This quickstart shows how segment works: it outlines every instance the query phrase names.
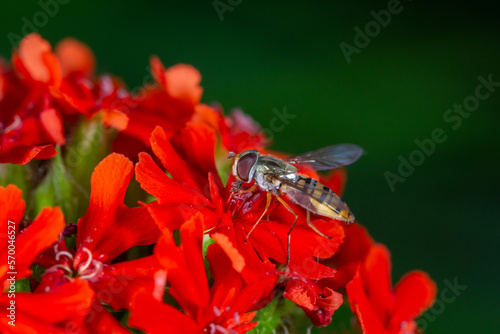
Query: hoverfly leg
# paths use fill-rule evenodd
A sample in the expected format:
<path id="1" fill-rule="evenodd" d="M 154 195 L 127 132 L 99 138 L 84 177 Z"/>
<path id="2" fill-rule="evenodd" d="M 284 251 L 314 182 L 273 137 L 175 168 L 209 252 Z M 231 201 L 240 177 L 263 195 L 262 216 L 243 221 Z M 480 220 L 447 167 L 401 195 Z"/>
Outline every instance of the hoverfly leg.
<path id="1" fill-rule="evenodd" d="M 310 220 L 310 212 L 309 210 L 305 210 L 307 211 L 307 223 L 315 232 L 321 236 L 331 240 L 332 238 L 332 237 L 325 234 L 320 231 L 319 230 L 318 228 L 314 226 Z"/>
<path id="2" fill-rule="evenodd" d="M 265 210 L 264 211 L 260 217 L 248 233 L 244 241 L 246 243 L 249 237 L 252 232 L 256 227 L 264 216 L 268 210 L 270 206 L 271 202 L 271 193 L 269 192 L 267 192 L 267 197 Z"/>
<path id="3" fill-rule="evenodd" d="M 239 189 L 238 192 L 239 193 L 245 193 L 254 191 L 257 187 L 257 184 L 254 184 L 253 186 L 247 189 L 243 190 Z"/>
<path id="4" fill-rule="evenodd" d="M 276 197 L 281 204 L 291 213 L 294 215 L 295 219 L 290 229 L 287 234 L 287 258 L 286 265 L 287 267 L 290 261 L 290 249 L 291 233 L 293 230 L 295 226 L 298 219 L 298 216 L 288 204 L 278 195 L 276 195 Z"/>
<path id="5" fill-rule="evenodd" d="M 233 184 L 233 185 L 231 189 L 231 193 L 238 192 L 239 192 L 242 185 L 242 181 L 238 180 Z"/>
<path id="6" fill-rule="evenodd" d="M 270 211 L 267 215 L 266 220 L 268 220 L 269 222 L 270 218 Z"/>

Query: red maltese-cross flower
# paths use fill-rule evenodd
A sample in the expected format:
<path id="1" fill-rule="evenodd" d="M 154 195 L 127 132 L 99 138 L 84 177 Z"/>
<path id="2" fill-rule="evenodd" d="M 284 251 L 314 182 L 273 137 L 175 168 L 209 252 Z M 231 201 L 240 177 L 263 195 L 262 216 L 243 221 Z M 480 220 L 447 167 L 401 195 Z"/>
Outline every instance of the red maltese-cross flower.
<path id="1" fill-rule="evenodd" d="M 389 251 L 382 245 L 374 244 L 369 250 L 364 260 L 360 265 L 353 280 L 346 287 L 352 310 L 357 316 L 364 334 L 411 334 L 418 333 L 418 329 L 414 320 L 426 309 L 433 304 L 436 294 L 436 286 L 426 273 L 415 271 L 408 273 L 398 282 L 393 291 L 390 276 L 391 267 Z"/>
<path id="2" fill-rule="evenodd" d="M 114 151 L 124 154 L 136 162 L 138 152 L 147 151 L 150 147 L 149 136 L 156 126 L 161 126 L 169 138 L 182 128 L 191 119 L 198 108 L 210 108 L 199 104 L 203 90 L 200 86 L 201 74 L 191 65 L 179 64 L 165 69 L 158 57 L 151 57 L 150 62 L 152 75 L 155 83 L 146 84 L 127 104 L 129 122 L 127 127 L 120 132 L 113 144 Z"/>
<path id="3" fill-rule="evenodd" d="M 78 121 L 78 115 L 89 117 L 101 112 L 104 124 L 121 130 L 127 126 L 128 117 L 121 111 L 122 103 L 129 96 L 123 84 L 116 79 L 106 75 L 95 78 L 93 74 L 95 62 L 92 52 L 87 46 L 73 39 L 65 39 L 58 44 L 53 52 L 49 43 L 37 34 L 29 34 L 22 40 L 12 56 L 12 68 L 0 60 L 0 163 L 25 164 L 33 159 L 47 159 L 55 156 L 57 152 L 53 146 L 65 144 L 67 134 L 63 124 Z"/>
<path id="4" fill-rule="evenodd" d="M 293 221 L 293 216 L 282 206 L 274 203 L 268 219 L 266 218 L 254 229 L 247 242 L 244 241 L 253 225 L 262 214 L 265 204 L 265 192 L 258 190 L 246 193 L 238 198 L 230 197 L 233 177 L 229 179 L 227 186 L 223 187 L 214 162 L 216 139 L 213 129 L 204 123 L 190 122 L 182 131 L 181 140 L 170 140 L 160 126 L 153 131 L 151 138 L 152 150 L 172 177 L 167 176 L 148 154 L 141 152 L 136 169 L 137 179 L 143 188 L 158 200 L 146 206 L 159 226 L 173 230 L 178 229 L 189 217 L 198 212 L 204 215 L 204 229 L 214 233 L 227 234 L 231 230 L 234 245 L 245 258 L 250 257 L 261 259 L 257 262 L 252 260 L 242 274 L 248 282 L 273 273 L 275 265 L 287 262 L 287 234 Z M 313 223 L 332 239 L 321 236 L 307 226 L 305 210 L 289 202 L 295 212 L 299 213 L 299 219 L 292 236 L 289 269 L 286 273 L 292 279 L 303 280 L 306 284 L 289 285 L 294 291 L 284 295 L 297 302 L 307 300 L 301 306 L 313 317 L 322 315 L 320 320 L 314 322 L 319 325 L 327 324 L 332 314 L 342 304 L 342 295 L 332 290 L 314 288 L 314 282 L 335 276 L 336 270 L 320 263 L 316 260 L 330 257 L 336 252 L 344 237 L 342 225 L 330 219 L 312 217 Z M 340 174 L 324 182 L 337 191 L 342 183 L 339 179 Z M 223 223 L 226 214 L 230 214 L 232 218 L 229 223 Z"/>
<path id="5" fill-rule="evenodd" d="M 10 185 L 5 188 L 0 187 L 0 224 L 1 228 L 0 243 L 0 283 L 4 292 L 0 294 L 0 332 L 8 334 L 12 333 L 27 334 L 50 333 L 75 333 L 69 328 L 79 328 L 83 321 L 90 307 L 93 292 L 86 282 L 75 282 L 53 289 L 50 293 L 40 292 L 31 293 L 21 292 L 15 292 L 15 310 L 13 315 L 10 310 L 14 299 L 8 296 L 14 291 L 14 281 L 27 277 L 32 273 L 30 268 L 37 256 L 57 240 L 64 227 L 64 218 L 60 208 L 44 208 L 36 218 L 26 227 L 22 226 L 25 203 L 22 199 L 20 190 L 15 185 Z M 15 249 L 15 253 L 8 252 Z M 15 322 L 9 324 L 14 318 Z"/>
<path id="6" fill-rule="evenodd" d="M 197 214 L 180 227 L 181 245 L 177 246 L 171 232 L 165 228 L 162 237 L 156 247 L 155 253 L 167 274 L 167 280 L 170 284 L 169 294 L 176 299 L 183 312 L 146 293 L 138 293 L 131 307 L 130 325 L 151 333 L 183 333 L 188 334 L 245 333 L 254 328 L 257 323 L 252 321 L 256 313 L 251 311 L 264 307 L 272 298 L 277 276 L 270 276 L 251 283 L 246 283 L 241 274 L 245 266 L 245 260 L 227 237 L 217 233 L 212 236 L 216 242 L 208 247 L 207 258 L 210 264 L 210 271 L 214 284 L 209 288 L 202 255 L 203 221 L 201 214 Z"/>
<path id="7" fill-rule="evenodd" d="M 127 332 L 117 321 L 100 303 L 101 301 L 116 310 L 128 308 L 132 293 L 139 287 L 153 293 L 157 282 L 163 282 L 164 278 L 155 276 L 159 266 L 155 257 L 151 256 L 130 261 L 111 263 L 117 256 L 134 246 L 156 243 L 160 233 L 145 207 L 129 208 L 123 204 L 126 189 L 133 175 L 133 164 L 122 155 L 114 153 L 103 160 L 94 170 L 91 180 L 91 196 L 88 211 L 77 223 L 76 250 L 68 249 L 63 240 L 52 247 L 38 258 L 37 263 L 47 268 L 36 291 L 48 291 L 68 283 L 81 280 L 89 283 L 94 292 L 95 296 L 91 310 L 92 314 L 87 317 L 85 324 L 91 333 L 104 333 L 111 328 L 118 332 Z"/>

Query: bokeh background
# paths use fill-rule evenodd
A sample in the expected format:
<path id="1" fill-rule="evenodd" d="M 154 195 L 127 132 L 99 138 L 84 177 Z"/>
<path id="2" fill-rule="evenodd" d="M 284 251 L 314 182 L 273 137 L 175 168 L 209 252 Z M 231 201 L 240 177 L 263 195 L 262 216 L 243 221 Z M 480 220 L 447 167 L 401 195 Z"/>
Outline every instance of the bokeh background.
<path id="1" fill-rule="evenodd" d="M 137 87 L 150 77 L 147 68 L 149 55 L 158 54 L 166 66 L 182 62 L 194 65 L 202 73 L 203 103 L 219 102 L 226 111 L 239 106 L 268 129 L 277 109 L 296 116 L 280 131 L 273 131 L 274 149 L 292 153 L 298 153 L 341 142 L 355 143 L 364 147 L 368 154 L 350 168 L 345 198 L 361 223 L 365 225 L 376 240 L 387 245 L 392 253 L 394 282 L 411 269 L 426 270 L 443 290 L 446 280 L 467 286 L 455 300 L 427 312 L 426 333 L 494 333 L 500 329 L 499 278 L 499 161 L 500 86 L 455 130 L 442 119 L 445 111 L 474 93 L 480 75 L 500 82 L 500 25 L 498 5 L 493 1 L 478 1 L 461 4 L 455 2 L 401 1 L 402 10 L 358 53 L 353 53 L 349 64 L 338 45 L 343 42 L 354 45 L 355 27 L 363 29 L 373 18 L 369 11 L 387 9 L 388 1 L 301 1 L 255 2 L 234 0 L 221 19 L 211 1 L 133 1 L 61 0 L 56 14 L 36 30 L 53 44 L 65 37 L 72 36 L 88 44 L 96 54 L 99 72 L 110 72 L 123 78 L 130 88 Z M 0 55 L 10 58 L 12 46 L 7 37 L 9 33 L 22 34 L 23 17 L 33 23 L 33 16 L 43 9 L 37 1 L 10 1 L 3 1 L 0 13 Z M 447 136 L 414 172 L 391 191 L 384 176 L 387 171 L 397 173 L 400 155 L 407 159 L 417 147 L 414 141 L 429 138 L 435 128 L 442 128 Z"/>

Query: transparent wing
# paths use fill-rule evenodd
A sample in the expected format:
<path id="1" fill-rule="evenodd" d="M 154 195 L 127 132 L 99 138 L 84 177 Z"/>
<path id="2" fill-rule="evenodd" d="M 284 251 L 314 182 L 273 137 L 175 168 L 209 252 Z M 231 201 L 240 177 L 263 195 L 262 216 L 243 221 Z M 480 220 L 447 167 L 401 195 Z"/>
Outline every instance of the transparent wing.
<path id="1" fill-rule="evenodd" d="M 283 161 L 292 164 L 303 164 L 314 170 L 328 170 L 352 164 L 363 154 L 363 149 L 357 145 L 351 144 L 340 144 L 331 146 L 330 146 L 313 151 L 298 155 L 283 159 Z"/>

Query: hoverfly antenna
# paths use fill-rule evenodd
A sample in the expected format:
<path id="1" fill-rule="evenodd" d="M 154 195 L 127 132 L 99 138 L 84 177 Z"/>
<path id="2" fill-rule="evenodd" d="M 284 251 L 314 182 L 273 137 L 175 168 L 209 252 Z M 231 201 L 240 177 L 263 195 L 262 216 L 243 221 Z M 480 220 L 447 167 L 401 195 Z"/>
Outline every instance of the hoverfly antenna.
<path id="1" fill-rule="evenodd" d="M 234 159 L 236 156 L 237 155 L 233 152 L 229 152 L 227 158 L 228 159 Z"/>

